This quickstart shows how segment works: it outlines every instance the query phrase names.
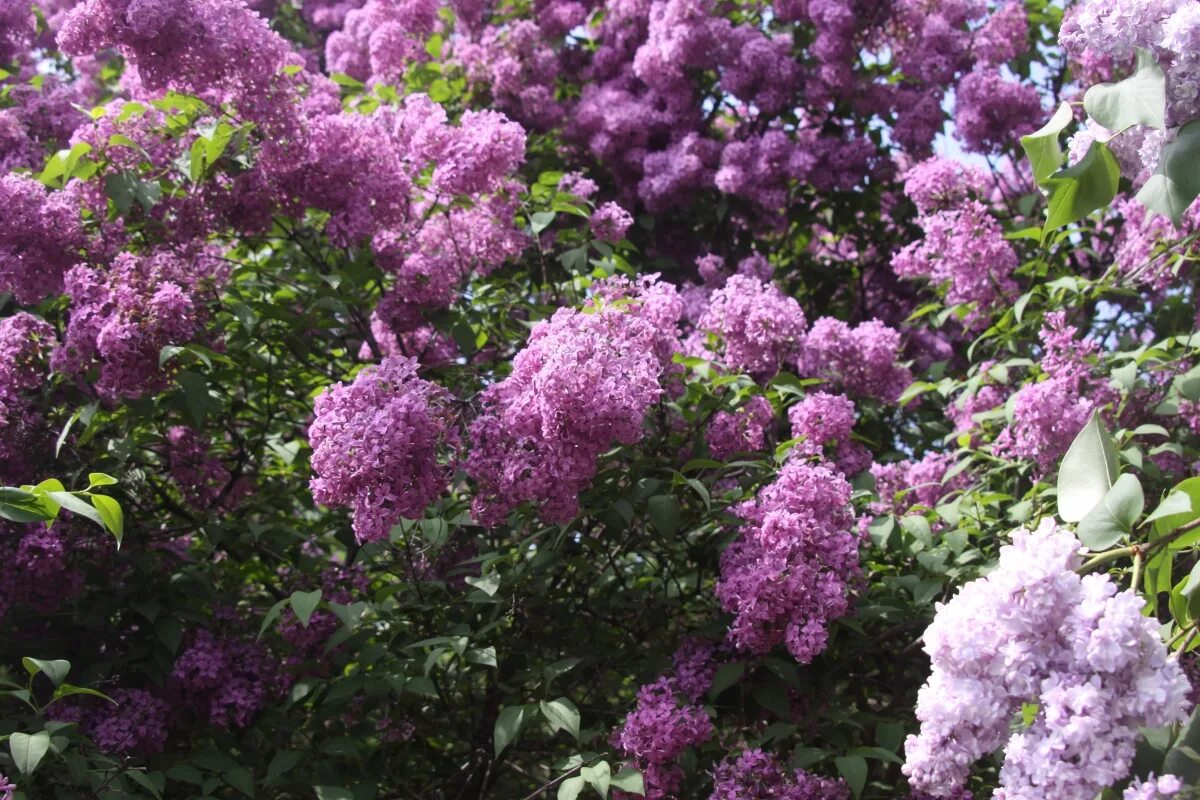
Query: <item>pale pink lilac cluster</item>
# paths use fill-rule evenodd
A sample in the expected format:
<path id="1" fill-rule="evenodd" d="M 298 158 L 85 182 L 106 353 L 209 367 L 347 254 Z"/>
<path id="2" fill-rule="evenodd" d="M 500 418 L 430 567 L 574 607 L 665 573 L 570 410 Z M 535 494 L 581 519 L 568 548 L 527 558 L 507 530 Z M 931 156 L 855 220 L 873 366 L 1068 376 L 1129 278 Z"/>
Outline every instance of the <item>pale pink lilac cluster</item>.
<path id="1" fill-rule="evenodd" d="M 171 673 L 171 686 L 183 699 L 185 706 L 193 710 L 210 724 L 221 729 L 244 728 L 270 702 L 277 698 L 281 687 L 278 661 L 258 642 L 217 635 L 205 628 L 192 633 L 189 642 L 177 658 Z"/>
<path id="2" fill-rule="evenodd" d="M 805 316 L 797 301 L 786 295 L 776 286 L 747 275 L 737 274 L 729 277 L 724 286 L 712 293 L 706 310 L 697 325 L 699 331 L 717 336 L 717 361 L 731 369 L 746 372 L 758 378 L 768 378 L 798 357 L 806 328 Z"/>
<path id="3" fill-rule="evenodd" d="M 1129 280 L 1161 292 L 1182 279 L 1189 272 L 1190 262 L 1189 256 L 1195 254 L 1195 245 L 1183 247 L 1179 244 L 1200 229 L 1200 206 L 1193 205 L 1184 215 L 1177 230 L 1167 218 L 1149 211 L 1131 197 L 1120 197 L 1112 203 L 1112 210 L 1120 215 L 1122 221 L 1114 243 L 1115 249 L 1113 260 L 1118 270 Z"/>
<path id="4" fill-rule="evenodd" d="M 803 438 L 792 453 L 796 455 L 826 457 L 846 475 L 856 475 L 871 465 L 873 455 L 860 443 L 852 440 L 851 433 L 856 420 L 856 411 L 854 403 L 844 395 L 837 395 L 819 391 L 808 395 L 788 410 L 792 438 Z"/>
<path id="5" fill-rule="evenodd" d="M 1128 73 L 1136 48 L 1149 50 L 1166 74 L 1168 128 L 1174 128 L 1200 116 L 1200 12 L 1194 4 L 1185 0 L 1123 0 L 1111 3 L 1088 0 L 1078 7 L 1078 11 L 1064 19 L 1060 32 L 1060 43 L 1074 57 L 1085 63 L 1106 62 L 1117 65 L 1118 79 Z M 1139 184 L 1155 169 L 1162 147 L 1174 137 L 1171 133 L 1137 126 L 1111 139 L 1110 144 L 1118 154 L 1124 172 Z M 1113 133 L 1092 122 L 1090 137 L 1102 140 L 1111 138 Z M 1091 141 L 1085 137 L 1075 149 L 1083 149 Z"/>
<path id="6" fill-rule="evenodd" d="M 415 518 L 448 487 L 449 472 L 443 461 L 444 450 L 453 438 L 449 393 L 417 376 L 418 364 L 414 359 L 396 356 L 363 369 L 350 384 L 336 383 L 318 397 L 314 406 L 315 418 L 309 429 L 314 474 L 311 484 L 314 499 L 321 504 L 351 506 L 355 533 L 360 542 L 384 539 L 402 517 Z"/>
<path id="7" fill-rule="evenodd" d="M 718 764 L 713 773 L 713 791 L 708 800 L 851 800 L 851 789 L 843 780 L 819 776 L 802 769 L 787 770 L 776 757 L 760 749 L 748 749 L 735 757 L 731 757 Z"/>
<path id="8" fill-rule="evenodd" d="M 988 318 L 984 312 L 998 304 L 1012 302 L 1018 293 L 1012 274 L 1018 265 L 1016 251 L 1005 238 L 999 224 L 982 203 L 968 199 L 951 208 L 920 216 L 918 220 L 925 238 L 909 244 L 892 256 L 891 267 L 897 275 L 907 278 L 928 278 L 932 283 L 946 286 L 946 302 L 951 305 L 969 304 L 973 306 L 963 323 L 969 328 L 985 324 Z"/>
<path id="9" fill-rule="evenodd" d="M 1001 550 L 999 566 L 988 576 L 965 585 L 951 601 L 939 605 L 935 619 L 924 634 L 924 646 L 932 661 L 932 674 L 918 696 L 917 714 L 922 730 L 907 739 L 904 771 L 915 788 L 942 796 L 963 785 L 975 761 L 1003 745 L 1005 750 L 997 800 L 1036 800 L 1047 797 L 1086 800 L 1129 773 L 1139 728 L 1160 726 L 1183 719 L 1188 683 L 1176 660 L 1170 659 L 1159 635 L 1157 621 L 1141 614 L 1142 599 L 1132 591 L 1121 592 L 1106 574 L 1077 575 L 1081 546 L 1073 534 L 1047 519 L 1035 530 L 1018 530 Z M 1033 723 L 1013 730 L 1011 723 L 1030 702 L 1038 707 Z"/>
<path id="10" fill-rule="evenodd" d="M 766 437 L 774 418 L 774 411 L 769 400 L 757 394 L 735 411 L 720 411 L 714 415 L 705 432 L 705 439 L 710 453 L 715 459 L 725 460 L 738 453 L 754 453 L 763 451 L 766 445 Z"/>
<path id="11" fill-rule="evenodd" d="M 755 498 L 734 508 L 742 523 L 738 538 L 722 553 L 720 578 L 714 591 L 723 608 L 734 615 L 728 638 L 740 650 L 763 655 L 782 643 L 800 663 L 808 663 L 827 646 L 828 624 L 849 611 L 851 585 L 859 576 L 858 544 L 850 503 L 850 486 L 839 472 L 826 465 L 789 460 L 773 482 L 762 489 Z"/>
<path id="12" fill-rule="evenodd" d="M 830 317 L 822 317 L 815 322 L 805 339 L 798 365 L 802 375 L 824 379 L 829 389 L 856 396 L 894 403 L 913 380 L 910 371 L 900 363 L 901 336 L 899 332 L 878 320 L 869 320 L 852 327 L 846 322 Z"/>
<path id="13" fill-rule="evenodd" d="M 1092 363 L 1099 351 L 1098 343 L 1076 339 L 1077 328 L 1066 323 L 1065 312 L 1053 312 L 1047 316 L 1041 335 L 1044 351 L 1040 367 L 1047 377 L 1041 381 L 1024 385 L 1012 398 L 1012 422 L 995 440 L 993 448 L 996 453 L 1010 457 L 1033 460 L 1041 474 L 1047 474 L 1066 451 L 1071 442 L 1097 409 L 1101 410 L 1117 399 L 1117 394 L 1105 377 L 1093 377 Z"/>
<path id="14" fill-rule="evenodd" d="M 1167 774 L 1157 777 L 1152 774 L 1143 780 L 1135 778 L 1125 790 L 1122 796 L 1122 800 L 1165 800 L 1178 797 L 1184 792 L 1185 784 L 1178 776 Z"/>
<path id="15" fill-rule="evenodd" d="M 595 475 L 597 458 L 614 443 L 630 445 L 642 439 L 645 414 L 663 394 L 661 381 L 675 349 L 676 329 L 683 308 L 675 288 L 648 278 L 637 284 L 612 280 L 595 288 L 595 297 L 581 310 L 562 308 L 533 327 L 525 348 L 513 360 L 512 375 L 481 393 L 481 411 L 470 426 L 471 449 L 464 468 L 480 487 L 472 505 L 476 520 L 494 526 L 521 503 L 533 503 L 544 521 L 567 522 L 579 511 L 578 497 Z"/>

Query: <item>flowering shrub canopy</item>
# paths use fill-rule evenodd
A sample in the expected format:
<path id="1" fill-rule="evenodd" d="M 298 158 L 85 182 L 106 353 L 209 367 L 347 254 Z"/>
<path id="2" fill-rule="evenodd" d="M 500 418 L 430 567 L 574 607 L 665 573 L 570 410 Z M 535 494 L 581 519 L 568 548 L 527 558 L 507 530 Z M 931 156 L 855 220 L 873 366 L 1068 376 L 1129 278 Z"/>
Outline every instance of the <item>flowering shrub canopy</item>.
<path id="1" fill-rule="evenodd" d="M 1200 796 L 1200 274 L 1200 2 L 1174 0 L 0 0 L 0 741 L 0 798 L 173 798 L 764 800 L 1183 800 Z"/>

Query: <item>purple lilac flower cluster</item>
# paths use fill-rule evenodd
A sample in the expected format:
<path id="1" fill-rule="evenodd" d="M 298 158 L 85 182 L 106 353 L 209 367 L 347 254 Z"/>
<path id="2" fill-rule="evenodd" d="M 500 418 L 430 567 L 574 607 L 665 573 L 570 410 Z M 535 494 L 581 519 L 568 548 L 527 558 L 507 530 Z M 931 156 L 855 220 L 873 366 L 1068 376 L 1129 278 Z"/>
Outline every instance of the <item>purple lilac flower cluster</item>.
<path id="1" fill-rule="evenodd" d="M 747 372 L 757 377 L 769 378 L 786 364 L 795 361 L 804 338 L 806 319 L 798 303 L 775 286 L 746 275 L 737 274 L 729 277 L 724 286 L 712 293 L 706 310 L 698 323 L 699 330 L 718 336 L 718 361 L 732 369 Z"/>
<path id="2" fill-rule="evenodd" d="M 855 403 L 844 395 L 837 395 L 824 392 L 816 392 L 808 395 L 787 411 L 793 438 L 803 438 L 794 451 L 795 455 L 825 457 L 846 475 L 853 476 L 868 468 L 873 460 L 870 451 L 860 443 L 853 440 L 850 435 L 856 419 Z"/>
<path id="3" fill-rule="evenodd" d="M 674 333 L 683 308 L 674 287 L 649 279 L 637 286 L 613 282 L 596 287 L 594 299 L 582 310 L 562 308 L 533 328 L 526 346 L 513 360 L 512 375 L 482 392 L 482 410 L 470 427 L 472 447 L 465 464 L 466 471 L 480 486 L 472 507 L 475 517 L 482 524 L 495 525 L 523 501 L 536 504 L 543 519 L 550 522 L 567 522 L 578 512 L 578 494 L 587 487 L 595 473 L 597 458 L 615 442 L 629 445 L 642 439 L 645 413 L 663 395 L 661 380 L 674 350 Z"/>
<path id="4" fill-rule="evenodd" d="M 853 515 L 850 505 L 850 487 L 842 475 L 825 465 L 792 460 L 783 467 L 775 481 L 761 490 L 756 498 L 734 509 L 743 522 L 739 536 L 722 554 L 720 578 L 714 592 L 725 610 L 735 615 L 728 634 L 731 642 L 739 649 L 763 655 L 782 642 L 800 663 L 809 663 L 826 646 L 828 623 L 849 611 L 850 585 L 859 576 L 858 538 L 853 529 Z"/>
<path id="5" fill-rule="evenodd" d="M 918 697 L 917 715 L 922 724 L 920 733 L 907 739 L 904 772 L 916 788 L 943 796 L 964 784 L 973 762 L 1004 744 L 1005 756 L 996 797 L 1005 800 L 1033 800 L 1052 796 L 1066 800 L 1089 800 L 1101 789 L 1128 775 L 1139 728 L 1160 726 L 1183 718 L 1188 683 L 1176 661 L 1168 658 L 1154 619 L 1141 615 L 1142 600 L 1132 591 L 1120 592 L 1106 574 L 1077 575 L 1081 545 L 1073 534 L 1046 520 L 1035 530 L 1016 530 L 1011 544 L 1001 548 L 999 567 L 985 578 L 966 584 L 951 601 L 941 605 L 923 639 L 934 668 Z M 1031 702 L 1037 709 L 1032 723 L 1012 732 L 1012 718 Z"/>
<path id="6" fill-rule="evenodd" d="M 757 394 L 735 411 L 721 411 L 714 415 L 705 432 L 705 438 L 710 453 L 714 458 L 724 460 L 735 454 L 759 452 L 765 448 L 768 430 L 774 420 L 774 411 L 769 400 Z"/>
<path id="7" fill-rule="evenodd" d="M 220 636 L 206 629 L 199 629 L 192 634 L 189 643 L 177 658 L 171 674 L 172 687 L 181 697 L 187 707 L 193 710 L 210 724 L 223 729 L 246 727 L 265 706 L 278 696 L 281 686 L 278 661 L 258 642 Z"/>
<path id="8" fill-rule="evenodd" d="M 713 773 L 714 787 L 710 800 L 850 800 L 851 794 L 849 786 L 842 780 L 822 777 L 800 769 L 786 770 L 774 756 L 760 749 L 749 749 L 735 757 L 727 759 L 718 765 Z"/>
<path id="9" fill-rule="evenodd" d="M 453 437 L 450 414 L 450 394 L 443 389 L 417 376 L 417 361 L 400 356 L 385 358 L 379 365 L 365 367 L 350 384 L 335 383 L 317 398 L 309 437 L 313 449 L 312 466 L 316 476 L 311 482 L 314 498 L 322 504 L 351 506 L 355 533 L 360 541 L 383 540 L 402 517 L 415 518 L 445 490 L 449 476 L 441 461 L 442 451 Z"/>

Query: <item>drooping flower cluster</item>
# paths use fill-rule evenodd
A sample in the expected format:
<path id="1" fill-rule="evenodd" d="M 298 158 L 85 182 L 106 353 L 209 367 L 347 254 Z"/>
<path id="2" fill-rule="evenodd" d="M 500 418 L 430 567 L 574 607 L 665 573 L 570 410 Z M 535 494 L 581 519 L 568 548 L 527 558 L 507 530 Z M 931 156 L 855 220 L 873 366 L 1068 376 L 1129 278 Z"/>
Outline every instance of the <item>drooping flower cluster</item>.
<path id="1" fill-rule="evenodd" d="M 739 536 L 722 554 L 720 579 L 714 592 L 725 610 L 735 615 L 728 636 L 738 649 L 763 654 L 782 642 L 799 662 L 808 664 L 826 645 L 828 623 L 848 612 L 850 585 L 859 574 L 858 539 L 851 529 L 853 517 L 849 504 L 850 486 L 840 474 L 827 466 L 792 460 L 784 466 L 774 482 L 761 490 L 756 498 L 735 508 L 743 522 Z"/>
<path id="2" fill-rule="evenodd" d="M 955 124 L 957 133 L 964 143 L 973 150 L 983 153 L 998 153 L 1022 136 L 1036 129 L 1043 113 L 1039 91 L 1035 86 L 1006 78 L 998 69 L 977 69 L 961 79 L 956 90 Z"/>
<path id="3" fill-rule="evenodd" d="M 942 605 L 923 638 L 934 668 L 917 701 L 921 732 L 907 739 L 905 773 L 916 788 L 942 795 L 964 784 L 974 761 L 1005 744 L 1005 758 L 996 797 L 1005 800 L 1032 800 L 1048 797 L 1083 800 L 1128 774 L 1139 727 L 1156 727 L 1182 718 L 1188 684 L 1177 662 L 1168 658 L 1155 621 L 1140 614 L 1142 601 L 1133 591 L 1120 592 L 1106 574 L 1077 575 L 1080 545 L 1074 535 L 1046 519 L 1035 531 L 1019 530 L 1001 551 L 999 567 L 985 578 L 966 584 L 952 600 Z M 1033 723 L 1012 733 L 1010 723 L 1026 703 L 1038 705 Z"/>
<path id="4" fill-rule="evenodd" d="M 757 377 L 769 377 L 797 358 L 806 326 L 806 319 L 798 303 L 771 284 L 748 275 L 738 274 L 730 277 L 722 288 L 712 293 L 707 310 L 698 323 L 699 330 L 717 336 L 718 361 L 729 368 L 746 372 Z"/>
<path id="5" fill-rule="evenodd" d="M 30 397 L 44 380 L 44 365 L 55 342 L 55 333 L 48 323 L 27 313 L 21 312 L 0 320 L 0 479 L 17 483 L 32 478 L 32 467 L 37 462 L 46 433 L 42 426 L 42 416 Z"/>
<path id="6" fill-rule="evenodd" d="M 591 220 L 592 231 L 596 238 L 606 242 L 613 243 L 619 242 L 633 224 L 633 218 L 618 204 L 609 202 L 598 207 L 592 215 Z"/>
<path id="7" fill-rule="evenodd" d="M 79 564 L 83 559 L 101 559 L 78 529 L 78 522 L 61 520 L 49 526 L 40 523 L 18 524 L 0 520 L 0 555 L 7 567 L 0 573 L 0 620 L 13 608 L 24 608 L 45 614 L 55 611 L 78 595 L 85 583 Z"/>
<path id="8" fill-rule="evenodd" d="M 1116 393 L 1106 379 L 1093 379 L 1090 361 L 1100 350 L 1095 342 L 1075 339 L 1076 329 L 1066 323 L 1065 312 L 1055 312 L 1047 316 L 1041 335 L 1045 351 L 1040 365 L 1048 379 L 1022 386 L 1012 399 L 1012 423 L 995 439 L 994 450 L 1000 454 L 1033 460 L 1044 475 L 1051 469 L 1096 410 L 1102 409 L 1116 398 Z"/>
<path id="9" fill-rule="evenodd" d="M 769 400 L 757 394 L 734 412 L 721 411 L 714 415 L 704 435 L 710 452 L 714 458 L 724 460 L 735 454 L 759 452 L 766 446 L 766 434 L 774 419 L 774 412 Z"/>
<path id="10" fill-rule="evenodd" d="M 67 193 L 49 191 L 37 181 L 25 176 L 6 174 L 0 177 L 0 206 L 5 210 L 0 219 L 0 292 L 11 293 L 19 303 L 33 304 L 62 289 L 64 272 L 78 259 L 77 251 L 83 243 L 78 207 Z"/>
<path id="11" fill-rule="evenodd" d="M 661 379 L 674 349 L 674 332 L 683 309 L 675 288 L 649 279 L 638 286 L 613 282 L 597 286 L 595 298 L 581 312 L 563 307 L 532 329 L 526 348 L 514 357 L 512 375 L 482 392 L 482 410 L 470 427 L 472 447 L 464 468 L 479 485 L 472 511 L 479 522 L 492 526 L 524 501 L 536 504 L 543 520 L 565 523 L 578 512 L 578 494 L 586 489 L 595 473 L 597 458 L 614 443 L 631 444 L 642 438 L 645 413 L 662 395 Z"/>
<path id="12" fill-rule="evenodd" d="M 714 771 L 714 788 L 709 800 L 849 800 L 851 794 L 849 786 L 842 780 L 822 777 L 800 769 L 786 770 L 774 756 L 759 749 L 750 749 L 719 764 Z"/>
<path id="13" fill-rule="evenodd" d="M 92 707 L 86 712 L 80 726 L 103 752 L 116 755 L 160 753 L 164 748 L 171 716 L 171 706 L 167 701 L 144 689 L 120 689 L 109 694 L 116 705 L 105 704 L 101 707 Z"/>
<path id="14" fill-rule="evenodd" d="M 1185 784 L 1178 776 L 1167 774 L 1156 778 L 1152 773 L 1146 780 L 1134 779 L 1122 795 L 1123 800 L 1165 800 L 1178 796 L 1184 790 Z"/>
<path id="15" fill-rule="evenodd" d="M 684 771 L 676 762 L 685 749 L 700 745 L 713 736 L 712 722 L 700 706 L 680 703 L 676 698 L 677 687 L 671 678 L 664 676 L 652 683 L 642 686 L 638 693 L 637 705 L 611 737 L 613 746 L 635 763 L 642 772 L 648 800 L 661 800 L 674 794 L 681 786 Z"/>
<path id="16" fill-rule="evenodd" d="M 963 472 L 946 480 L 946 474 L 956 463 L 953 457 L 946 453 L 930 452 L 919 460 L 872 465 L 871 473 L 875 480 L 878 499 L 871 507 L 874 513 L 903 515 L 916 506 L 932 510 L 948 496 L 968 483 L 970 477 Z"/>
<path id="17" fill-rule="evenodd" d="M 900 348 L 900 333 L 877 320 L 870 320 L 853 327 L 842 321 L 831 317 L 822 317 L 814 323 L 805 340 L 799 363 L 801 374 L 826 380 L 829 388 L 857 396 L 873 398 L 894 403 L 911 382 L 911 372 L 898 363 Z"/>
<path id="18" fill-rule="evenodd" d="M 413 359 L 395 355 L 362 370 L 350 385 L 339 383 L 328 388 L 315 400 L 315 418 L 309 430 L 314 477 L 310 486 L 318 503 L 351 506 L 355 533 L 360 541 L 383 540 L 402 517 L 415 518 L 422 514 L 426 506 L 447 488 L 448 470 L 441 462 L 441 450 L 452 438 L 448 392 L 417 376 L 418 363 Z"/>
<path id="19" fill-rule="evenodd" d="M 277 660 L 258 642 L 220 636 L 206 629 L 199 629 L 191 636 L 190 642 L 177 658 L 171 674 L 172 686 L 180 692 L 187 705 L 210 724 L 222 729 L 243 728 L 271 701 L 278 696 L 280 687 Z"/>
<path id="20" fill-rule="evenodd" d="M 851 432 L 856 419 L 854 402 L 843 395 L 835 395 L 824 392 L 811 393 L 788 410 L 788 417 L 793 438 L 803 438 L 793 453 L 805 456 L 827 456 L 845 475 L 856 475 L 870 465 L 873 456 L 861 443 L 851 440 Z"/>
<path id="21" fill-rule="evenodd" d="M 910 278 L 926 277 L 936 284 L 946 284 L 946 302 L 951 305 L 971 303 L 976 306 L 963 322 L 969 327 L 985 324 L 988 318 L 984 312 L 996 303 L 1014 300 L 1017 293 L 1011 274 L 1018 264 L 1016 252 L 1004 237 L 1001 228 L 982 203 L 971 200 L 956 204 L 953 208 L 921 216 L 918 221 L 924 232 L 924 239 L 909 244 L 893 256 L 891 266 L 898 276 Z"/>

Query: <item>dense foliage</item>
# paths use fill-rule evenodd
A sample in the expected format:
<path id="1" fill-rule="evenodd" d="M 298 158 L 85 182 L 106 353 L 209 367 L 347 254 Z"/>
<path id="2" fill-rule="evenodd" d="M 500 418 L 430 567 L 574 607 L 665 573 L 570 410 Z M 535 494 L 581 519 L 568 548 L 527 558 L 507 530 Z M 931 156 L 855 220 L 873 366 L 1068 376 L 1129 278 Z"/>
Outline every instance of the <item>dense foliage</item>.
<path id="1" fill-rule="evenodd" d="M 0 798 L 285 798 L 854 800 L 951 798 L 1185 800 L 1200 783 L 1200 313 L 1197 308 L 1200 166 L 1200 3 L 1188 0 L 626 0 L 0 0 L 0 713 Z"/>

